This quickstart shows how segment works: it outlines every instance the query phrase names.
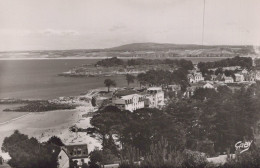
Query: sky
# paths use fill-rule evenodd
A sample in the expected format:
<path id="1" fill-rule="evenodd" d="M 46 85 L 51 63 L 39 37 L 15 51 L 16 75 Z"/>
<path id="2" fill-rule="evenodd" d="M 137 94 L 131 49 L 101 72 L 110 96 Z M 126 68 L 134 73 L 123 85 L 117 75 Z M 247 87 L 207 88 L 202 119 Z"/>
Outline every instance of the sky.
<path id="1" fill-rule="evenodd" d="M 107 48 L 130 43 L 138 43 L 147 42 L 164 43 L 187 44 L 202 44 L 203 16 L 203 0 L 0 0 L 0 51 L 15 50 L 51 50 L 74 49 L 84 49 Z M 204 45 L 260 45 L 260 0 L 205 0 Z"/>

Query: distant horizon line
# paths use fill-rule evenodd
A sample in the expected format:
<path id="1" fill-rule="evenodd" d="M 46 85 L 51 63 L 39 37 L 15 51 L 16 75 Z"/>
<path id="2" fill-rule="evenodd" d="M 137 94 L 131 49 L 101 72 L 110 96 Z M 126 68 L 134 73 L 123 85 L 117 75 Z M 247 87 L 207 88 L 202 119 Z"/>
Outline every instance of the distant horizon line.
<path id="1" fill-rule="evenodd" d="M 166 43 L 148 42 L 137 42 L 133 43 L 128 43 L 115 46 L 111 47 L 99 48 L 88 48 L 90 49 L 84 48 L 66 49 L 35 49 L 15 50 L 0 50 L 0 53 L 13 52 L 31 52 L 36 51 L 34 52 L 41 51 L 64 51 L 81 50 L 102 50 L 111 49 L 127 45 L 136 44 L 158 44 L 165 45 L 169 44 L 174 45 L 185 45 L 202 46 L 200 47 L 207 46 L 207 47 L 214 46 L 235 46 L 239 47 L 244 46 L 260 47 L 260 45 L 246 44 L 241 44 L 237 45 L 233 44 L 218 44 L 214 45 L 210 44 L 203 44 L 186 43 Z"/>

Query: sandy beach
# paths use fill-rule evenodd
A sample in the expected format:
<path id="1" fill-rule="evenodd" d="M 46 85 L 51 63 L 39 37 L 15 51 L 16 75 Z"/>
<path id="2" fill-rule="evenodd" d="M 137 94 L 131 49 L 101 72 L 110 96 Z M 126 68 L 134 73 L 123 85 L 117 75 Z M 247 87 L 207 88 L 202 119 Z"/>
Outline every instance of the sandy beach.
<path id="1" fill-rule="evenodd" d="M 17 128 L 21 133 L 37 138 L 41 142 L 47 141 L 51 136 L 56 136 L 60 137 L 65 144 L 88 144 L 90 152 L 96 147 L 100 148 L 101 146 L 99 142 L 94 139 L 90 137 L 85 133 L 74 133 L 69 131 L 69 127 L 75 125 L 86 128 L 90 126 L 90 118 L 82 118 L 82 114 L 86 114 L 88 112 L 93 110 L 93 108 L 89 106 L 81 107 L 74 110 L 62 110 L 46 112 L 36 113 L 31 113 L 23 117 L 5 124 L 0 125 L 0 146 L 2 146 L 3 141 L 5 137 L 10 136 Z M 2 155 L 6 160 L 8 156 L 0 151 L 0 155 Z"/>
<path id="2" fill-rule="evenodd" d="M 6 109 L 15 108 L 21 106 L 20 104 L 1 104 L 0 107 L 0 125 L 2 125 L 2 124 L 7 122 L 13 119 L 15 119 L 23 116 L 29 113 L 27 112 L 5 112 L 2 110 Z"/>

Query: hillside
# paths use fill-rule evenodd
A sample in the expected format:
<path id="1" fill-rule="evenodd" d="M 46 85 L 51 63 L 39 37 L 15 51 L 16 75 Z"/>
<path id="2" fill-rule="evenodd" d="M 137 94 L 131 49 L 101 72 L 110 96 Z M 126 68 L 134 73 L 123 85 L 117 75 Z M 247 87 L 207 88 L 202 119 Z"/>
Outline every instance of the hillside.
<path id="1" fill-rule="evenodd" d="M 161 43 L 131 43 L 133 44 L 128 44 L 120 46 L 107 49 L 107 50 L 112 51 L 146 51 L 150 50 L 154 51 L 163 50 L 195 50 L 204 49 L 208 50 L 212 49 L 227 50 L 245 50 L 249 52 L 254 50 L 253 46 L 235 46 L 223 45 L 205 46 L 193 44 L 179 44 Z"/>
<path id="2" fill-rule="evenodd" d="M 255 55 L 259 49 L 259 46 L 256 51 L 256 47 L 250 46 L 206 46 L 190 44 L 179 44 L 157 43 L 133 43 L 116 47 L 104 49 L 91 49 L 69 50 L 56 50 L 34 51 L 24 51 L 4 52 L 0 52 L 0 59 L 15 59 L 42 58 L 40 59 L 49 58 L 79 58 L 100 57 L 104 58 L 111 57 L 140 57 L 144 58 L 147 57 L 151 58 L 155 58 L 168 57 L 166 58 L 175 57 L 229 57 L 249 55 Z"/>
<path id="3" fill-rule="evenodd" d="M 128 44 L 116 47 L 114 47 L 107 50 L 114 51 L 144 51 L 151 50 L 155 51 L 160 50 L 164 50 L 181 49 L 198 49 L 203 47 L 199 45 L 191 45 L 193 44 L 187 45 L 170 44 L 168 43 L 131 43 L 133 44 Z"/>

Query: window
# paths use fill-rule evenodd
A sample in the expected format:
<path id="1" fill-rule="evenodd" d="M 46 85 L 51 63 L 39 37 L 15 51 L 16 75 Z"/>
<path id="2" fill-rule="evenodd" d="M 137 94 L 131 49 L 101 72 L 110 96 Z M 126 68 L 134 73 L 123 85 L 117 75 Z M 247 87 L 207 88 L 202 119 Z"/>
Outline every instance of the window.
<path id="1" fill-rule="evenodd" d="M 62 159 L 62 156 L 59 156 L 59 159 Z"/>
<path id="2" fill-rule="evenodd" d="M 73 155 L 77 155 L 77 150 L 75 149 L 73 149 Z"/>
<path id="3" fill-rule="evenodd" d="M 79 149 L 77 151 L 78 156 L 79 155 L 81 155 L 81 151 L 83 150 Z"/>

